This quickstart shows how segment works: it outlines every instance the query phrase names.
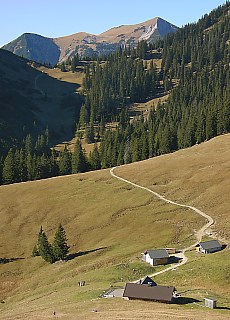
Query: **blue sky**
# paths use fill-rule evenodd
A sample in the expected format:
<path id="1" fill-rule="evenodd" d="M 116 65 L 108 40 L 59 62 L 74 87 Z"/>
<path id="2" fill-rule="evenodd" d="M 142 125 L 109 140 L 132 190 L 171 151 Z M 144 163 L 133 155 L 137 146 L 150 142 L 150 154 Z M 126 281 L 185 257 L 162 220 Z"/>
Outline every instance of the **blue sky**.
<path id="1" fill-rule="evenodd" d="M 134 24 L 148 20 L 158 16 L 178 26 L 181 26 L 189 22 L 195 22 L 204 14 L 209 12 L 216 7 L 225 3 L 225 0 L 127 0 L 67 0 L 0 0 L 0 46 L 5 44 L 16 38 L 24 32 L 31 32 L 50 37 L 57 37 L 71 34 L 82 31 L 98 34 L 112 27 L 124 24 Z"/>

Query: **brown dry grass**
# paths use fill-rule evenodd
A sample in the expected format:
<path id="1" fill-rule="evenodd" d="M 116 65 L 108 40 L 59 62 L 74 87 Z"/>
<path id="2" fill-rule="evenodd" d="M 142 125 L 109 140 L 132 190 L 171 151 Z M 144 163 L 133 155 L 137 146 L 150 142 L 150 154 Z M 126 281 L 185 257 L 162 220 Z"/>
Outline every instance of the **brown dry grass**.
<path id="1" fill-rule="evenodd" d="M 130 111 L 131 114 L 137 116 L 141 113 L 142 113 L 145 119 L 147 119 L 150 111 L 151 109 L 155 109 L 158 103 L 159 102 L 163 103 L 166 102 L 169 96 L 170 95 L 166 93 L 166 94 L 160 97 L 155 98 L 148 101 L 144 103 L 135 103 L 131 106 Z"/>
<path id="2" fill-rule="evenodd" d="M 68 149 L 68 150 L 72 152 L 74 151 L 74 149 L 77 139 L 79 139 L 79 138 L 75 136 L 69 141 L 64 141 L 54 146 L 55 150 L 59 151 L 63 151 L 65 147 L 66 145 Z M 82 146 L 88 156 L 89 156 L 90 152 L 92 152 L 94 148 L 94 144 L 96 143 L 88 143 L 86 138 L 84 138 L 85 136 L 85 129 L 82 129 L 83 136 L 84 137 L 80 139 L 81 141 Z M 119 123 L 114 121 L 115 122 L 112 122 L 106 123 L 106 127 L 105 125 L 106 130 L 109 130 L 114 131 L 118 127 Z M 99 125 L 94 125 L 95 131 L 95 132 L 99 129 L 98 126 Z M 96 142 L 98 146 L 99 147 L 101 142 L 99 141 Z"/>
<path id="3" fill-rule="evenodd" d="M 153 19 L 137 24 L 133 25 L 124 25 L 112 28 L 102 33 L 98 36 L 101 42 L 102 41 L 117 42 L 118 40 L 119 35 L 123 34 L 126 38 L 132 36 L 137 42 L 139 38 L 143 33 L 143 26 L 148 26 L 151 24 L 155 25 L 157 21 L 157 18 L 153 18 Z"/>
<path id="4" fill-rule="evenodd" d="M 72 152 L 74 151 L 74 149 L 76 142 L 78 138 L 76 137 L 75 136 L 72 140 L 68 141 L 58 144 L 53 148 L 58 151 L 63 151 L 65 147 L 66 145 L 68 149 L 68 150 Z M 94 147 L 94 143 L 88 144 L 85 139 L 81 139 L 82 146 L 83 150 L 84 148 L 87 155 L 88 155 L 93 151 Z M 100 144 L 100 142 L 97 142 L 98 147 Z"/>
<path id="5" fill-rule="evenodd" d="M 159 157 L 121 167 L 116 172 L 121 176 L 148 187 L 160 193 L 164 193 L 167 198 L 186 204 L 192 204 L 211 215 L 215 220 L 215 229 L 221 237 L 222 234 L 230 240 L 230 225 L 229 212 L 230 202 L 228 185 L 230 185 L 230 133 L 213 139 L 207 143 L 203 143 L 188 149 L 181 150 L 173 154 L 164 155 Z"/>
<path id="6" fill-rule="evenodd" d="M 71 83 L 78 84 L 80 89 L 81 86 L 83 81 L 84 75 L 83 69 L 79 67 L 77 72 L 72 73 L 71 71 L 66 72 L 62 72 L 59 68 L 54 68 L 52 69 L 42 66 L 36 69 L 43 72 L 47 74 L 51 77 L 59 80 Z"/>
<path id="7" fill-rule="evenodd" d="M 5 314 L 6 318 L 0 316 L 0 319 L 14 320 L 17 319 L 29 320 L 40 319 L 63 319 L 70 320 L 81 319 L 90 320 L 105 319 L 112 320 L 116 319 L 123 320 L 125 319 L 130 320 L 151 319 L 155 320 L 168 319 L 193 320 L 201 319 L 216 320 L 228 320 L 230 319 L 229 315 L 225 312 L 210 310 L 196 306 L 197 305 L 183 307 L 172 305 L 161 304 L 152 302 L 138 301 L 127 301 L 120 299 L 95 299 L 91 301 L 73 302 L 75 301 L 68 302 L 63 298 L 58 307 L 54 303 L 56 296 L 55 292 L 52 296 L 44 298 L 41 305 L 37 300 L 30 303 L 31 307 L 30 309 L 27 305 L 18 304 L 16 308 Z M 56 317 L 53 316 L 54 309 L 56 312 Z"/>
<path id="8" fill-rule="evenodd" d="M 162 202 L 143 190 L 134 188 L 110 177 L 107 170 L 0 187 L 0 232 L 1 236 L 0 257 L 19 258 L 23 259 L 0 266 L 0 300 L 4 298 L 6 303 L 0 305 L 1 311 L 0 319 L 52 319 L 52 311 L 57 310 L 57 319 L 141 319 L 160 319 L 164 318 L 185 319 L 229 319 L 228 310 L 207 310 L 191 303 L 186 306 L 166 305 L 133 301 L 96 299 L 111 283 L 116 284 L 124 277 L 124 281 L 138 278 L 140 274 L 153 273 L 139 260 L 141 251 L 148 248 L 172 246 L 180 248 L 194 241 L 193 233 L 205 222 L 194 213 Z M 192 204 L 216 218 L 215 228 L 217 232 L 223 231 L 225 237 L 229 237 L 229 199 L 228 194 L 230 158 L 230 135 L 225 135 L 189 149 L 141 162 L 117 168 L 115 172 L 123 177 L 151 188 L 179 202 Z M 179 291 L 188 291 L 187 296 L 201 300 L 207 294 L 216 296 L 220 307 L 229 309 L 229 251 L 225 250 L 214 255 L 204 256 L 196 256 L 194 252 L 189 255 L 190 262 L 176 271 L 159 276 L 156 280 L 162 284 L 175 285 Z M 61 221 L 67 232 L 72 252 L 84 252 L 97 249 L 65 263 L 50 265 L 37 258 L 31 258 L 30 254 L 36 239 L 41 223 L 52 241 L 56 227 Z M 77 281 L 85 279 L 87 285 L 81 288 L 76 285 Z M 134 267 L 142 272 L 137 274 L 131 273 Z"/>

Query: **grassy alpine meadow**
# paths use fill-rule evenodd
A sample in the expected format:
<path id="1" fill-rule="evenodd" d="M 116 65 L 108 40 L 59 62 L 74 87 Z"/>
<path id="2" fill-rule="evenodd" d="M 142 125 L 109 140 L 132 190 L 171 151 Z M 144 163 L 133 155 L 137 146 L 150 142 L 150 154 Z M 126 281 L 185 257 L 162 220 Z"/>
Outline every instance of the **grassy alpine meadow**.
<path id="1" fill-rule="evenodd" d="M 203 304 L 203 298 L 207 297 L 211 297 L 216 299 L 219 306 L 223 309 L 229 310 L 230 302 L 230 283 L 229 260 L 230 251 L 225 249 L 223 251 L 205 255 L 193 251 L 186 253 L 189 260 L 186 264 L 181 267 L 157 276 L 155 280 L 168 285 L 177 283 L 177 289 L 181 294 L 183 296 L 192 297 L 193 299 L 197 299 L 199 304 Z"/>
<path id="2" fill-rule="evenodd" d="M 217 236 L 230 240 L 230 221 L 229 212 L 230 202 L 228 185 L 230 185 L 230 134 L 225 134 L 212 139 L 210 141 L 173 153 L 165 155 L 117 168 L 115 171 L 116 174 L 135 183 L 145 186 L 163 195 L 167 198 L 182 204 L 192 205 L 200 209 L 210 215 L 215 219 L 215 223 L 211 233 L 216 233 Z"/>
<path id="3" fill-rule="evenodd" d="M 74 73 L 70 71 L 68 72 L 63 72 L 58 68 L 54 68 L 52 69 L 42 66 L 36 69 L 43 72 L 47 74 L 51 77 L 65 82 L 73 83 L 78 85 L 78 88 L 80 88 L 82 84 L 84 76 L 83 68 L 79 66 L 77 72 L 74 72 Z"/>
<path id="4" fill-rule="evenodd" d="M 189 262 L 176 270 L 155 277 L 158 284 L 174 285 L 184 296 L 198 300 L 198 304 L 170 305 L 137 301 L 125 301 L 121 299 L 103 299 L 99 296 L 111 286 L 119 286 L 166 267 L 153 267 L 141 261 L 141 252 L 146 249 L 169 247 L 183 248 L 195 241 L 194 232 L 204 224 L 205 220 L 194 212 L 162 202 L 146 191 L 133 187 L 110 176 L 109 169 L 87 173 L 3 186 L 0 189 L 0 231 L 1 237 L 0 258 L 6 258 L 5 263 L 0 265 L 0 319 L 46 319 L 53 318 L 53 311 L 57 312 L 55 317 L 62 319 L 144 319 L 172 318 L 177 319 L 197 319 L 204 317 L 211 319 L 229 319 L 230 293 L 229 272 L 230 268 L 229 249 L 210 255 L 200 255 L 192 251 L 188 254 Z M 230 203 L 222 181 L 228 182 L 229 174 L 228 168 L 230 135 L 225 135 L 189 149 L 115 169 L 115 173 L 134 182 L 150 187 L 169 198 L 185 204 L 192 204 L 214 217 L 216 221 L 213 231 L 227 238 L 229 219 L 227 212 Z M 30 257 L 41 225 L 51 242 L 60 222 L 65 229 L 70 247 L 70 260 L 50 264 L 37 257 Z M 200 306 L 204 297 L 210 295 L 217 298 L 219 310 L 208 310 Z M 78 287 L 78 281 L 85 281 L 85 287 Z M 209 193 L 214 198 L 214 192 L 217 198 L 207 201 Z M 221 202 L 221 211 L 216 209 Z M 212 170 L 207 169 L 212 165 Z"/>

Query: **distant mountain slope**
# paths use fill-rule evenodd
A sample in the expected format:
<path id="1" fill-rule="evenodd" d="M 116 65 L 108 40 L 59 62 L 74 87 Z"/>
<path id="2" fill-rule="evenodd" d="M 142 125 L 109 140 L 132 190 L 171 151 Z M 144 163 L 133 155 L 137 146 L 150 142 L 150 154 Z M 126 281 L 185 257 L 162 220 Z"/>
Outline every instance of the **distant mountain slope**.
<path id="1" fill-rule="evenodd" d="M 117 27 L 111 29 L 99 35 L 98 34 L 98 38 L 105 41 L 106 40 L 110 42 L 118 42 L 124 44 L 132 44 L 142 40 L 154 41 L 155 38 L 164 37 L 167 33 L 175 32 L 178 28 L 170 23 L 158 17 L 152 19 L 145 22 L 133 25 L 124 25 Z"/>
<path id="2" fill-rule="evenodd" d="M 107 54 L 115 50 L 120 46 L 128 45 L 132 47 L 142 40 L 153 42 L 169 33 L 175 32 L 178 28 L 170 23 L 158 17 L 145 22 L 133 25 L 124 25 L 117 27 L 111 29 L 98 35 L 81 32 L 68 36 L 51 39 L 35 34 L 25 33 L 2 48 L 18 55 L 37 62 L 49 63 L 54 66 L 57 62 L 66 60 L 70 56 L 77 53 L 81 56 L 87 56 Z"/>
<path id="3" fill-rule="evenodd" d="M 53 137 L 69 136 L 72 129 L 74 115 L 78 106 L 78 95 L 73 93 L 78 85 L 68 83 L 52 78 L 30 66 L 27 60 L 4 50 L 0 49 L 0 142 L 0 151 L 4 150 L 7 145 L 13 145 L 22 138 L 27 133 L 37 134 L 44 131 L 47 125 L 53 133 Z"/>
<path id="4" fill-rule="evenodd" d="M 52 39 L 48 38 L 35 34 L 29 33 L 25 33 L 2 48 L 9 51 L 10 51 L 19 56 L 21 56 L 33 61 L 45 63 L 50 63 L 52 66 L 58 62 L 60 55 L 60 50 L 59 48 Z"/>

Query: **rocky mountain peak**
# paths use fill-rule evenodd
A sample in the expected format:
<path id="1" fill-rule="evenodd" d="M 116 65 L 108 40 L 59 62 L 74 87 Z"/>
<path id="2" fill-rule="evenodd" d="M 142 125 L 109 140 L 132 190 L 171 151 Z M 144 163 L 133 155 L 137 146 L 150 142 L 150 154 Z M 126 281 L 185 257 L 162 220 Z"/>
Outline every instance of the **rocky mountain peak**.
<path id="1" fill-rule="evenodd" d="M 37 62 L 48 63 L 55 65 L 56 63 L 64 61 L 77 53 L 81 56 L 105 55 L 117 50 L 121 46 L 127 45 L 133 47 L 135 47 L 139 41 L 144 40 L 150 42 L 155 42 L 157 39 L 162 38 L 169 33 L 174 32 L 179 28 L 159 17 L 157 17 L 145 22 L 133 25 L 121 25 L 117 27 L 114 27 L 98 35 L 91 34 L 84 32 L 80 32 L 72 35 L 53 39 L 30 33 L 26 33 L 4 46 L 3 49 L 10 51 L 18 55 Z"/>

